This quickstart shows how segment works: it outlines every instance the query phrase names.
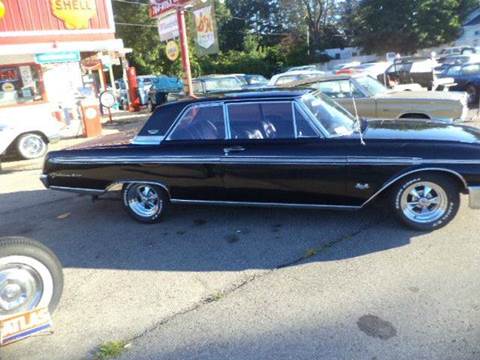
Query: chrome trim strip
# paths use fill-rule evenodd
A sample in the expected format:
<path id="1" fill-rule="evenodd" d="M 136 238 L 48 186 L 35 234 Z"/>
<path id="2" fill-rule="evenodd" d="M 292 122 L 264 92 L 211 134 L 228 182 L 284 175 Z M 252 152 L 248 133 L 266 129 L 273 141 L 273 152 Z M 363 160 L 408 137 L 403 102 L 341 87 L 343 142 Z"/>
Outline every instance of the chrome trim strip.
<path id="1" fill-rule="evenodd" d="M 178 204 L 189 204 L 208 205 L 231 206 L 243 206 L 266 207 L 291 208 L 308 209 L 310 208 L 315 209 L 325 209 L 348 210 L 357 210 L 362 207 L 356 206 L 330 205 L 303 204 L 290 203 L 284 203 L 250 202 L 224 201 L 191 200 L 175 199 L 171 199 L 171 203 Z"/>
<path id="2" fill-rule="evenodd" d="M 134 183 L 137 184 L 147 184 L 156 185 L 164 189 L 166 192 L 169 198 L 171 197 L 170 192 L 170 191 L 167 186 L 160 182 L 155 181 L 143 180 L 120 180 L 114 182 L 108 186 L 105 192 L 112 191 L 117 191 L 122 189 L 117 187 L 121 186 L 123 189 L 123 185 L 128 184 Z"/>
<path id="3" fill-rule="evenodd" d="M 229 162 L 234 163 L 271 164 L 333 164 L 356 165 L 408 165 L 423 165 L 434 164 L 457 165 L 480 165 L 480 160 L 436 159 L 438 160 L 404 157 L 330 157 L 294 157 L 272 156 L 257 156 L 253 157 L 239 155 L 228 159 Z M 151 155 L 153 156 L 141 157 L 132 156 L 116 157 L 105 156 L 99 157 L 54 157 L 49 159 L 50 162 L 56 164 L 126 164 L 147 163 L 170 164 L 174 163 L 185 164 L 213 164 L 222 163 L 226 160 L 219 156 L 204 157 L 200 156 L 169 156 Z"/>
<path id="4" fill-rule="evenodd" d="M 296 117 L 295 104 L 294 102 L 290 102 L 291 104 L 292 117 L 293 121 L 294 133 L 294 138 L 297 139 L 298 139 L 298 134 L 297 121 Z"/>
<path id="5" fill-rule="evenodd" d="M 472 187 L 468 187 L 469 195 L 469 207 L 472 209 L 480 209 L 480 186 L 470 186 Z"/>
<path id="6" fill-rule="evenodd" d="M 361 208 L 363 208 L 373 201 L 375 198 L 392 185 L 399 180 L 409 175 L 420 172 L 431 171 L 446 172 L 454 175 L 460 179 L 464 185 L 465 189 L 469 189 L 467 183 L 463 176 L 457 172 L 452 170 L 441 168 L 422 168 L 420 169 L 413 170 L 405 173 L 389 181 L 379 190 L 366 201 L 362 204 Z"/>
<path id="7" fill-rule="evenodd" d="M 136 136 L 131 142 L 131 144 L 136 145 L 158 145 L 163 141 L 164 137 L 165 136 Z"/>
<path id="8" fill-rule="evenodd" d="M 105 190 L 94 189 L 82 188 L 67 187 L 59 186 L 49 186 L 49 189 L 53 190 L 69 192 L 90 195 L 97 195 L 104 194 Z"/>

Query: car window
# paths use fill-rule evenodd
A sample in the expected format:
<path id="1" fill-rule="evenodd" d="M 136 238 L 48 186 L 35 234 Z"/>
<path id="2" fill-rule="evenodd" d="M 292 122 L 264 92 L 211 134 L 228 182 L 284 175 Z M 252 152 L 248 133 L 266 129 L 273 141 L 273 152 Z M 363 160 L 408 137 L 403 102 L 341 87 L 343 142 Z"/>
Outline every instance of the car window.
<path id="1" fill-rule="evenodd" d="M 193 81 L 192 85 L 193 87 L 193 92 L 196 94 L 202 94 L 204 92 L 203 89 L 202 85 L 200 81 Z"/>
<path id="2" fill-rule="evenodd" d="M 318 83 L 313 86 L 314 88 L 319 90 L 324 94 L 332 98 L 336 99 L 347 98 L 351 98 L 353 94 L 353 96 L 358 98 L 360 97 L 364 97 L 363 93 L 360 91 L 356 85 L 348 80 L 342 80 L 338 81 L 329 81 Z"/>
<path id="3" fill-rule="evenodd" d="M 218 140 L 225 139 L 225 125 L 222 105 L 203 105 L 197 105 L 189 108 L 181 118 L 169 137 L 169 140 Z"/>
<path id="4" fill-rule="evenodd" d="M 277 86 L 279 86 L 287 84 L 301 79 L 298 75 L 290 75 L 288 76 L 283 76 L 278 78 L 275 84 Z"/>
<path id="5" fill-rule="evenodd" d="M 241 81 L 236 78 L 233 77 L 229 78 L 222 78 L 205 80 L 205 84 L 206 90 L 207 92 L 211 92 L 229 90 L 240 90 L 242 87 Z"/>
<path id="6" fill-rule="evenodd" d="M 480 64 L 471 64 L 469 65 L 465 65 L 462 70 L 463 74 L 468 75 L 474 74 L 478 74 L 480 71 Z"/>
<path id="7" fill-rule="evenodd" d="M 289 139 L 295 138 L 293 119 L 292 102 L 266 102 L 264 103 L 254 103 L 228 104 L 228 110 L 230 125 L 231 135 L 233 139 Z"/>
<path id="8" fill-rule="evenodd" d="M 450 66 L 452 67 L 448 68 L 447 72 L 446 72 L 448 76 L 455 76 L 460 74 L 461 70 L 461 66 Z"/>
<path id="9" fill-rule="evenodd" d="M 298 109 L 296 105 L 295 107 L 295 119 L 297 135 L 298 138 L 308 138 L 313 137 L 318 138 L 319 136 L 311 124 L 305 117 Z"/>

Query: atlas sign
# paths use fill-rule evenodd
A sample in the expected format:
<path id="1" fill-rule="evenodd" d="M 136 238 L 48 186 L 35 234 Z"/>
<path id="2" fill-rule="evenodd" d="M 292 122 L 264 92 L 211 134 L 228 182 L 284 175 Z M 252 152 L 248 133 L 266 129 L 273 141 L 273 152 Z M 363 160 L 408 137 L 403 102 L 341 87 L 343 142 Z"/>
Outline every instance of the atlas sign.
<path id="1" fill-rule="evenodd" d="M 190 2 L 192 0 L 150 0 L 150 17 L 156 18 L 157 17 L 165 13 L 178 7 L 186 4 Z"/>

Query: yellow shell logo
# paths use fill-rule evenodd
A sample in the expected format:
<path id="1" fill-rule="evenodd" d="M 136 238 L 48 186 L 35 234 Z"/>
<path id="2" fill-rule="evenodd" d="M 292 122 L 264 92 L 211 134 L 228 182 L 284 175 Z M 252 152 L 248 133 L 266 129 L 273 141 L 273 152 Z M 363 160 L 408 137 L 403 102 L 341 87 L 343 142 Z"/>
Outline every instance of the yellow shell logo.
<path id="1" fill-rule="evenodd" d="M 0 19 L 2 19 L 5 15 L 6 9 L 4 4 L 3 1 L 0 1 Z"/>
<path id="2" fill-rule="evenodd" d="M 97 14 L 96 4 L 96 0 L 50 0 L 52 11 L 55 16 L 63 21 L 67 29 L 85 29 L 89 28 L 89 20 Z"/>

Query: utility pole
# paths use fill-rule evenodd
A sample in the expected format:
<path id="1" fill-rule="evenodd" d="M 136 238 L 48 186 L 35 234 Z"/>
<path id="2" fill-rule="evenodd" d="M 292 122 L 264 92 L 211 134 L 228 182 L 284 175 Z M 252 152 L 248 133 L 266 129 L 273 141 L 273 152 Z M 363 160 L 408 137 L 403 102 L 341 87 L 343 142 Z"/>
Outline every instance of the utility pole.
<path id="1" fill-rule="evenodd" d="M 176 8 L 177 16 L 181 48 L 182 64 L 185 77 L 184 79 L 186 84 L 187 89 L 187 93 L 190 97 L 194 97 L 193 89 L 191 69 L 188 40 L 187 33 L 185 17 L 185 8 L 181 5 Z"/>

